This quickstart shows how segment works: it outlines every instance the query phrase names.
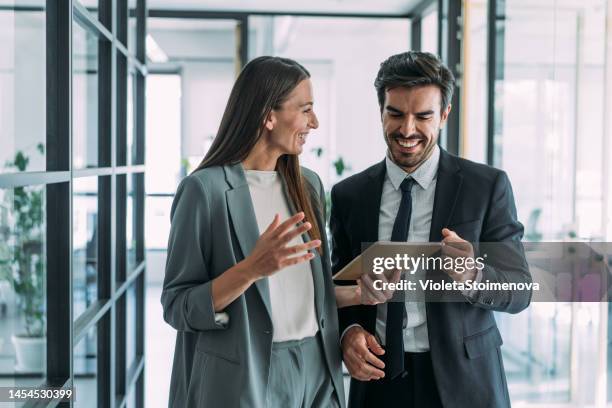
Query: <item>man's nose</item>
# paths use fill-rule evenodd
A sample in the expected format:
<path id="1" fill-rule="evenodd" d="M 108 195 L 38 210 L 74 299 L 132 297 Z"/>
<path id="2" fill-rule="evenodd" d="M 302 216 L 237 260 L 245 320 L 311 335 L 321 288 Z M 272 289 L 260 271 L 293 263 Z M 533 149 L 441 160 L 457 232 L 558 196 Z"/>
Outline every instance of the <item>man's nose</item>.
<path id="1" fill-rule="evenodd" d="M 416 132 L 416 125 L 415 127 L 416 122 L 415 120 L 409 117 L 407 117 L 403 122 L 400 128 L 400 131 L 404 137 L 412 134 Z"/>

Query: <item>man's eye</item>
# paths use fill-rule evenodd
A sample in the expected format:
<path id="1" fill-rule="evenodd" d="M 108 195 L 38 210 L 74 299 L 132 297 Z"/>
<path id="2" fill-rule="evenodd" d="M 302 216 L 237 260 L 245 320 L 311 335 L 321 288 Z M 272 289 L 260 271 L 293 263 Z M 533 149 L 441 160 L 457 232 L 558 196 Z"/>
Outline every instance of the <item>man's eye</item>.
<path id="1" fill-rule="evenodd" d="M 308 113 L 312 111 L 312 109 L 307 109 L 303 111 L 305 112 L 303 113 Z"/>
<path id="2" fill-rule="evenodd" d="M 421 120 L 427 120 L 431 119 L 431 115 L 427 115 L 425 116 L 419 116 L 418 119 Z"/>

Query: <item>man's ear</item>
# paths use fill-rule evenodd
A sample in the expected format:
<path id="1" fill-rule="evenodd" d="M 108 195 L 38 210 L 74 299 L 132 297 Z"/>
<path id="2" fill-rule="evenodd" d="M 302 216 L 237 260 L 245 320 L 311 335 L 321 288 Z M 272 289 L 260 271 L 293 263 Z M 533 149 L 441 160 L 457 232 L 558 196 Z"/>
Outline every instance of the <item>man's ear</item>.
<path id="1" fill-rule="evenodd" d="M 450 103 L 444 111 L 442 111 L 441 116 L 440 129 L 443 129 L 445 125 L 451 110 L 452 106 Z"/>
<path id="2" fill-rule="evenodd" d="M 268 114 L 264 122 L 264 126 L 267 130 L 272 131 L 277 121 L 275 113 L 272 109 Z"/>

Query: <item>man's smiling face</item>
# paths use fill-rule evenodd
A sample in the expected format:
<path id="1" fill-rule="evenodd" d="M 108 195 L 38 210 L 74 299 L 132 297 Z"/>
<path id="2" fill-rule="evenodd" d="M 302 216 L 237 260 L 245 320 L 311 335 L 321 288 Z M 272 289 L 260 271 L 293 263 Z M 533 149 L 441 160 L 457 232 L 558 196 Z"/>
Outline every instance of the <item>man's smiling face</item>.
<path id="1" fill-rule="evenodd" d="M 382 112 L 382 122 L 384 135 L 392 160 L 406 171 L 411 172 L 420 166 L 423 162 L 429 158 L 437 142 L 440 130 L 446 121 L 451 109 L 450 105 L 442 109 L 442 96 L 440 88 L 434 85 L 426 85 L 409 88 L 399 87 L 385 90 L 385 102 Z"/>

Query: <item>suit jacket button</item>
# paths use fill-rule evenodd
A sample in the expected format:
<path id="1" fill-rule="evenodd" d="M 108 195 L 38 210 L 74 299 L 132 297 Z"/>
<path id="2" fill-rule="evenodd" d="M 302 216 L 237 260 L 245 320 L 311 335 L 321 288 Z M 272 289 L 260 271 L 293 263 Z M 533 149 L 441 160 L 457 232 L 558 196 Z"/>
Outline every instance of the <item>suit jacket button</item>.
<path id="1" fill-rule="evenodd" d="M 320 326 L 323 330 L 325 327 L 325 320 L 323 319 L 322 318 L 320 322 Z"/>
<path id="2" fill-rule="evenodd" d="M 271 330 L 264 330 L 264 333 L 268 335 L 272 334 L 271 333 Z"/>

